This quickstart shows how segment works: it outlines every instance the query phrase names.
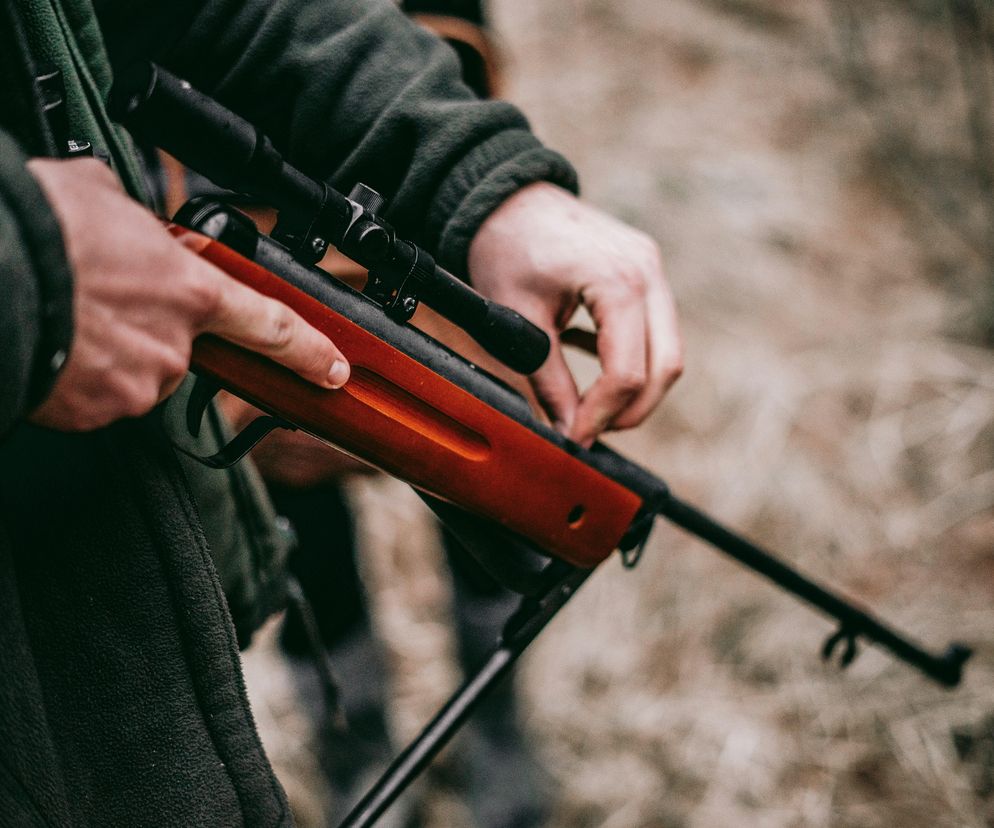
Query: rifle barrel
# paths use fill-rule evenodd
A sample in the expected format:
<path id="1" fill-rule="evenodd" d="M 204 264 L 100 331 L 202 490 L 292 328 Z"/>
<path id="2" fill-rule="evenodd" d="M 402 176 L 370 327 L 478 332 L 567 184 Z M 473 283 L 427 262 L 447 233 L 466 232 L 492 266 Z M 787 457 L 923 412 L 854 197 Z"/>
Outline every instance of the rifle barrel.
<path id="1" fill-rule="evenodd" d="M 954 687 L 960 682 L 963 666 L 972 653 L 968 647 L 957 643 L 950 644 L 942 655 L 931 653 L 839 595 L 828 590 L 806 577 L 777 557 L 723 526 L 701 511 L 671 494 L 660 507 L 659 514 L 720 550 L 794 595 L 839 621 L 840 630 L 828 639 L 823 650 L 823 658 L 830 657 L 837 644 L 845 642 L 847 646 L 842 660 L 845 667 L 855 655 L 855 642 L 860 636 L 877 643 L 899 658 L 945 686 Z"/>

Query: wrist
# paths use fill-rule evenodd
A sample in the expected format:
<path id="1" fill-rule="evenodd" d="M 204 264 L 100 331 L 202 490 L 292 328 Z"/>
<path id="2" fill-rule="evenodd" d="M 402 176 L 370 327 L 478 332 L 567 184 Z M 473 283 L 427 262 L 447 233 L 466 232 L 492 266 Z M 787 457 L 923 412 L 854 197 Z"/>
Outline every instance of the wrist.
<path id="1" fill-rule="evenodd" d="M 574 192 L 579 188 L 575 170 L 561 155 L 544 147 L 528 132 L 517 131 L 493 138 L 469 154 L 453 171 L 433 202 L 432 215 L 445 216 L 445 222 L 437 231 L 436 257 L 442 265 L 460 275 L 465 275 L 471 242 L 487 219 L 514 195 L 535 182 L 548 182 L 565 191 Z"/>

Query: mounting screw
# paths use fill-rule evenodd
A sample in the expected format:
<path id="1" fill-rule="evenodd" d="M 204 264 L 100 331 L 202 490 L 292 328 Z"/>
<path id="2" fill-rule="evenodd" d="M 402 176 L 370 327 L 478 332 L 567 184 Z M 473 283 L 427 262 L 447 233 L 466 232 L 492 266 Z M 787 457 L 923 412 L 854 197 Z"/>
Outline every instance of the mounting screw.
<path id="1" fill-rule="evenodd" d="M 405 313 L 411 316 L 417 308 L 418 300 L 412 296 L 407 296 L 402 303 L 402 307 Z"/>
<path id="2" fill-rule="evenodd" d="M 328 247 L 328 242 L 322 238 L 316 236 L 311 241 L 311 249 L 316 255 L 323 256 Z"/>

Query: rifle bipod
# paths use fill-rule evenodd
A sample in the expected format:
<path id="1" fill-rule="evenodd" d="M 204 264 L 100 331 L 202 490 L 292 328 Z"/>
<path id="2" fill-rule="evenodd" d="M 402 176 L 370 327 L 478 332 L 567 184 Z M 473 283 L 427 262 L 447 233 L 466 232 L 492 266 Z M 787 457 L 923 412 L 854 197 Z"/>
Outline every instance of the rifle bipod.
<path id="1" fill-rule="evenodd" d="M 379 818 L 422 772 L 472 714 L 490 691 L 505 677 L 528 646 L 569 600 L 594 570 L 583 570 L 561 562 L 553 562 L 547 569 L 549 587 L 537 598 L 524 597 L 519 608 L 506 623 L 497 646 L 480 669 L 463 683 L 416 738 L 402 751 L 373 786 L 344 819 L 338 828 L 367 828 L 374 825 Z"/>
<path id="2" fill-rule="evenodd" d="M 846 644 L 839 663 L 843 667 L 850 665 L 857 653 L 856 641 L 862 637 L 881 646 L 898 658 L 948 688 L 959 684 L 964 666 L 972 651 L 962 644 L 951 643 L 943 653 L 932 653 L 841 596 L 817 584 L 775 556 L 676 497 L 661 483 L 658 498 L 645 516 L 647 522 L 660 515 L 838 621 L 840 628 L 825 641 L 821 656 L 828 661 L 839 644 Z M 483 666 L 455 692 L 427 726 L 396 759 L 338 828 L 366 828 L 374 823 L 443 748 L 488 693 L 508 673 L 520 655 L 596 569 L 581 569 L 555 559 L 541 574 L 547 586 L 534 597 L 524 597 L 519 609 L 507 622 L 497 646 Z"/>

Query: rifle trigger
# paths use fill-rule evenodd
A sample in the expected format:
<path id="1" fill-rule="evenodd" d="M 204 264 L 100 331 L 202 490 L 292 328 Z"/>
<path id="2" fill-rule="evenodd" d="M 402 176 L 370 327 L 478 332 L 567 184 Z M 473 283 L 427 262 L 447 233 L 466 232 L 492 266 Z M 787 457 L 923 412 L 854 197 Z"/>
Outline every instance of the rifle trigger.
<path id="1" fill-rule="evenodd" d="M 824 662 L 829 660 L 840 643 L 845 642 L 845 648 L 839 660 L 840 667 L 844 669 L 853 662 L 858 654 L 857 637 L 855 632 L 845 626 L 843 626 L 826 640 L 823 646 L 821 655 Z"/>
<path id="2" fill-rule="evenodd" d="M 194 438 L 199 437 L 203 420 L 211 402 L 222 388 L 214 379 L 201 375 L 197 375 L 187 403 L 185 422 L 187 430 Z"/>

